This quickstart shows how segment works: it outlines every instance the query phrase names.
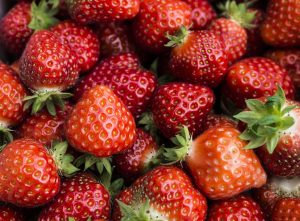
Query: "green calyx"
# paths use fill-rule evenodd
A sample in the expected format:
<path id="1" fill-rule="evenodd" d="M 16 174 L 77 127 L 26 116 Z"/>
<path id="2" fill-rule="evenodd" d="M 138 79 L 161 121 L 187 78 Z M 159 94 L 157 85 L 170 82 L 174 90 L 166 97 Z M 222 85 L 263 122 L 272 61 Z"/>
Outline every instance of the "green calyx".
<path id="1" fill-rule="evenodd" d="M 251 3 L 240 3 L 238 4 L 234 1 L 228 0 L 225 4 L 221 3 L 218 6 L 218 8 L 222 11 L 222 15 L 236 22 L 245 28 L 252 28 L 254 27 L 252 23 L 255 18 L 257 12 L 248 10 L 248 8 Z"/>
<path id="2" fill-rule="evenodd" d="M 60 0 L 41 0 L 37 5 L 35 1 L 32 2 L 31 7 L 31 20 L 28 26 L 30 28 L 34 30 L 36 30 L 47 29 L 56 24 L 60 21 L 56 18 L 54 16 L 58 13 L 59 9 Z"/>
<path id="3" fill-rule="evenodd" d="M 285 95 L 283 89 L 279 87 L 275 95 L 267 98 L 267 100 L 264 104 L 262 101 L 254 99 L 250 99 L 246 101 L 246 105 L 249 110 L 241 112 L 233 117 L 245 123 L 247 126 L 246 130 L 240 135 L 240 138 L 249 142 L 245 149 L 252 149 L 260 147 L 265 145 L 267 149 L 270 154 L 274 151 L 281 135 L 294 124 L 294 120 L 289 113 L 297 106 L 286 106 L 286 100 Z"/>
<path id="4" fill-rule="evenodd" d="M 170 35 L 168 32 L 165 37 L 170 41 L 163 46 L 167 47 L 175 47 L 185 42 L 186 39 L 189 33 L 189 29 L 182 25 L 175 35 Z"/>
<path id="5" fill-rule="evenodd" d="M 65 99 L 69 98 L 73 95 L 69 93 L 65 93 L 57 91 L 50 91 L 46 92 L 35 92 L 35 94 L 34 95 L 25 97 L 23 101 L 25 101 L 24 107 L 24 111 L 25 110 L 32 106 L 31 113 L 31 114 L 35 114 L 42 110 L 45 106 L 47 110 L 52 116 L 56 116 L 56 110 L 55 106 L 57 106 L 63 110 L 65 105 L 64 100 Z"/>
<path id="6" fill-rule="evenodd" d="M 160 137 L 158 135 L 158 129 L 155 124 L 153 118 L 152 113 L 150 112 L 144 112 L 141 116 L 139 122 L 138 120 L 138 124 L 146 131 L 149 132 L 152 137 L 159 143 L 160 139 Z"/>
<path id="7" fill-rule="evenodd" d="M 3 126 L 3 128 L 0 123 L 0 151 L 9 143 L 13 141 L 12 130 Z"/>

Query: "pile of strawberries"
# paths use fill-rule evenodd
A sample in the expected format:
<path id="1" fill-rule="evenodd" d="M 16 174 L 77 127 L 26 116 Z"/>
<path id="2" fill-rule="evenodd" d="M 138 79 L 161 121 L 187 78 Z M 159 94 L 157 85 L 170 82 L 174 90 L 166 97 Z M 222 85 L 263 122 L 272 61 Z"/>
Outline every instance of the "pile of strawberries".
<path id="1" fill-rule="evenodd" d="M 0 20 L 0 45 L 7 55 L 0 63 L 0 221 L 227 221 L 300 221 L 300 102 L 300 13 L 300 0 L 225 1 L 217 0 L 35 0 L 20 0 L 15 2 Z"/>

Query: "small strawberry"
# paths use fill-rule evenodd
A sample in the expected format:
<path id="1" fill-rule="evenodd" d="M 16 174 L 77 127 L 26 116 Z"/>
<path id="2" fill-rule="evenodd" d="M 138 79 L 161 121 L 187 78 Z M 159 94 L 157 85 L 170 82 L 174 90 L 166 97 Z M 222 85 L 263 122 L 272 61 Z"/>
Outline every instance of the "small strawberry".
<path id="1" fill-rule="evenodd" d="M 167 49 L 163 46 L 168 42 L 168 40 L 165 33 L 173 34 L 182 26 L 191 26 L 191 7 L 183 1 L 177 0 L 146 0 L 141 2 L 140 9 L 139 13 L 133 22 L 132 32 L 138 46 L 149 52 L 158 54 L 165 51 Z"/>
<path id="2" fill-rule="evenodd" d="M 214 127 L 223 126 L 237 127 L 237 123 L 232 119 L 225 115 L 219 115 L 211 113 L 209 114 L 208 114 L 202 125 L 203 125 L 203 130 L 206 130 Z"/>
<path id="3" fill-rule="evenodd" d="M 102 184 L 98 183 L 92 175 L 84 173 L 82 173 L 74 176 L 74 177 L 67 179 L 62 182 L 60 192 L 51 203 L 46 206 L 42 211 L 39 217 L 38 221 L 53 221 L 68 220 L 68 218 L 73 217 L 75 221 L 92 219 L 93 220 L 99 219 L 103 219 L 107 220 L 110 215 L 110 197 L 108 192 Z"/>
<path id="4" fill-rule="evenodd" d="M 142 177 L 137 179 L 130 187 L 124 190 L 117 196 L 115 204 L 114 203 L 113 221 L 130 220 L 164 220 L 181 221 L 185 220 L 196 221 L 204 221 L 205 219 L 207 207 L 206 201 L 202 194 L 194 188 L 188 176 L 181 170 L 175 167 L 169 166 L 160 166 L 147 173 Z"/>
<path id="5" fill-rule="evenodd" d="M 11 206 L 7 205 L 0 205 L 0 221 L 24 221 L 24 218 L 22 213 L 21 213 L 16 209 Z"/>
<path id="6" fill-rule="evenodd" d="M 224 50 L 224 45 L 219 36 L 210 31 L 188 31 L 186 28 L 182 27 L 177 34 L 177 36 L 168 36 L 170 42 L 165 45 L 168 47 L 173 47 L 170 57 L 169 63 L 170 73 L 180 79 L 193 83 L 200 83 L 212 87 L 218 86 L 222 81 L 228 66 L 228 62 L 226 53 Z"/>
<path id="7" fill-rule="evenodd" d="M 75 148 L 83 152 L 89 153 L 98 157 L 107 157 L 125 150 L 129 148 L 133 145 L 135 137 L 135 124 L 133 116 L 131 114 L 120 99 L 116 95 L 112 90 L 105 86 L 96 86 L 85 92 L 83 96 L 73 109 L 68 118 L 65 124 L 65 134 L 70 144 Z"/>
<path id="8" fill-rule="evenodd" d="M 131 0 L 127 1 L 123 0 L 119 1 L 107 0 L 92 0 L 88 1 L 84 0 L 65 0 L 71 18 L 78 22 L 82 24 L 98 23 L 105 22 L 120 21 L 124 20 L 131 19 L 136 16 L 139 11 L 140 1 L 138 0 Z"/>
<path id="9" fill-rule="evenodd" d="M 229 199 L 216 202 L 211 206 L 208 215 L 208 221 L 230 221 L 234 220 L 253 221 L 265 221 L 263 213 L 261 210 L 260 206 L 250 197 L 245 195 L 241 195 L 236 197 Z"/>
<path id="10" fill-rule="evenodd" d="M 261 34 L 265 42 L 270 45 L 280 47 L 289 46 L 291 47 L 296 46 L 300 46 L 300 24 L 299 20 L 300 14 L 300 5 L 298 0 L 291 0 L 287 1 L 283 0 L 270 0 L 267 9 L 266 18 L 263 23 L 261 27 Z"/>
<path id="11" fill-rule="evenodd" d="M 245 130 L 240 137 L 241 139 L 249 141 L 249 144 L 244 148 L 251 149 L 262 147 L 257 150 L 258 155 L 265 166 L 266 170 L 270 173 L 280 176 L 300 176 L 300 167 L 299 169 L 300 158 L 300 104 L 290 100 L 286 100 L 283 90 L 279 87 L 275 95 L 262 100 L 250 99 L 246 101 L 248 110 L 241 112 L 234 117 L 247 125 Z"/>
<path id="12" fill-rule="evenodd" d="M 276 203 L 275 207 L 274 208 L 272 219 L 272 221 L 296 221 L 300 220 L 300 198 L 289 198 L 285 199 L 282 199 Z"/>
<path id="13" fill-rule="evenodd" d="M 87 27 L 79 25 L 71 21 L 67 20 L 62 22 L 51 28 L 51 31 L 56 34 L 57 34 L 60 39 L 64 44 L 68 44 L 75 54 L 78 65 L 83 73 L 91 69 L 96 63 L 98 61 L 100 49 L 100 44 L 97 36 L 92 30 Z"/>

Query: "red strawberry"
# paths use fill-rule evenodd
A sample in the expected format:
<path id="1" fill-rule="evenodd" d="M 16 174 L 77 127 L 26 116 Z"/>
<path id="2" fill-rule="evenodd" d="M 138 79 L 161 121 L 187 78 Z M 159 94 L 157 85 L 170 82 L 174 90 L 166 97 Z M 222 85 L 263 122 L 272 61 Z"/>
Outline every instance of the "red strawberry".
<path id="1" fill-rule="evenodd" d="M 193 83 L 200 83 L 211 87 L 215 87 L 219 85 L 223 79 L 228 66 L 228 62 L 223 43 L 219 37 L 210 31 L 197 31 L 191 32 L 184 28 L 181 28 L 176 37 L 172 36 L 168 36 L 171 41 L 166 45 L 169 47 L 174 47 L 171 52 L 169 64 L 170 73 L 180 79 Z"/>
<path id="2" fill-rule="evenodd" d="M 98 1 L 100 0 L 92 0 L 88 1 L 84 0 L 65 0 L 71 18 L 82 24 L 96 23 L 116 21 L 120 21 L 124 20 L 131 19 L 136 16 L 139 11 L 140 1 L 138 0 L 131 0 L 127 1 L 123 0 L 122 1 L 104 0 Z"/>
<path id="3" fill-rule="evenodd" d="M 294 87 L 292 82 L 286 70 L 277 65 L 276 63 L 269 59 L 257 57 L 253 57 L 239 61 L 230 67 L 227 74 L 222 93 L 223 97 L 222 101 L 227 112 L 232 112 L 232 109 L 238 108 L 240 109 L 245 108 L 245 100 L 253 98 L 258 98 L 264 96 L 270 96 L 274 94 L 277 89 L 277 85 L 282 86 L 286 93 L 287 97 L 292 99 L 294 96 Z"/>
<path id="4" fill-rule="evenodd" d="M 212 205 L 208 214 L 208 221 L 230 221 L 234 220 L 253 221 L 265 221 L 264 216 L 259 205 L 250 197 L 248 196 L 241 195 L 234 198 L 217 202 L 216 202 Z"/>
<path id="5" fill-rule="evenodd" d="M 175 167 L 167 166 L 161 166 L 147 173 L 142 177 L 137 179 L 130 187 L 122 191 L 117 197 L 114 206 L 113 221 L 128 220 L 133 220 L 134 218 L 137 220 L 166 220 L 181 221 L 185 220 L 196 221 L 204 221 L 205 219 L 207 207 L 206 201 L 202 194 L 194 188 L 188 176 L 181 170 Z"/>
<path id="6" fill-rule="evenodd" d="M 287 1 L 283 0 L 270 0 L 267 9 L 266 18 L 261 27 L 261 34 L 265 42 L 270 45 L 275 46 L 281 47 L 288 46 L 300 46 L 300 24 L 299 20 L 300 14 L 300 5 L 298 0 L 291 0 Z"/>
<path id="7" fill-rule="evenodd" d="M 8 205 L 0 205 L 0 221 L 24 221 L 24 219 L 23 214 L 22 214 L 16 209 Z"/>
<path id="8" fill-rule="evenodd" d="M 191 7 L 187 4 L 179 0 L 146 0 L 141 2 L 140 11 L 136 18 L 134 19 L 132 31 L 137 44 L 142 48 L 147 51 L 154 53 L 160 53 L 166 50 L 164 46 L 168 41 L 165 33 L 173 34 L 182 26 L 191 26 Z"/>
<path id="9" fill-rule="evenodd" d="M 169 138 L 176 135 L 178 133 L 182 126 L 187 126 L 192 133 L 196 135 L 200 134 L 202 130 L 202 124 L 205 119 L 207 115 L 211 110 L 214 103 L 214 96 L 213 92 L 209 88 L 202 86 L 185 83 L 170 83 L 160 87 L 156 92 L 153 98 L 152 105 L 152 111 L 153 119 L 155 124 L 160 130 L 164 136 Z"/>
<path id="10" fill-rule="evenodd" d="M 60 23 L 52 28 L 51 27 L 51 31 L 58 35 L 60 39 L 64 44 L 68 44 L 75 54 L 78 65 L 81 69 L 82 73 L 83 72 L 90 70 L 96 63 L 98 61 L 100 49 L 100 44 L 96 34 L 92 30 L 87 27 L 79 25 L 71 21 L 67 20 Z"/>
<path id="11" fill-rule="evenodd" d="M 282 199 L 276 203 L 275 207 L 274 208 L 272 219 L 272 221 L 295 221 L 300 220 L 300 199 L 298 198 L 288 198 L 286 199 Z"/>
<path id="12" fill-rule="evenodd" d="M 227 125 L 210 128 L 193 140 L 192 139 L 186 126 L 183 128 L 180 134 L 173 138 L 172 141 L 177 147 L 173 148 L 164 148 L 164 152 L 163 154 L 166 162 L 175 163 L 180 161 L 184 161 L 192 175 L 194 181 L 196 185 L 205 195 L 211 199 L 222 199 L 232 197 L 252 188 L 258 188 L 265 184 L 267 176 L 258 159 L 252 150 L 246 150 L 245 147 L 247 143 L 239 138 L 240 132 L 236 129 Z"/>
<path id="13" fill-rule="evenodd" d="M 247 125 L 246 129 L 241 136 L 242 139 L 250 141 L 246 148 L 251 149 L 261 147 L 256 151 L 269 173 L 280 176 L 300 176 L 300 167 L 299 169 L 300 158 L 300 106 L 297 102 L 286 100 L 283 90 L 279 88 L 275 95 L 267 98 L 264 101 L 252 99 L 246 101 L 248 110 L 235 115 L 235 118 L 241 121 Z"/>
<path id="14" fill-rule="evenodd" d="M 70 47 L 60 42 L 59 38 L 52 32 L 44 30 L 36 32 L 30 39 L 24 51 L 20 60 L 20 78 L 28 87 L 35 91 L 35 95 L 27 98 L 27 108 L 33 103 L 32 113 L 36 113 L 42 109 L 47 103 L 47 108 L 50 114 L 55 115 L 55 110 L 54 103 L 58 105 L 62 103 L 62 99 L 69 96 L 69 94 L 61 92 L 73 86 L 78 78 L 79 70 L 74 54 Z"/>
<path id="15" fill-rule="evenodd" d="M 137 129 L 136 133 L 137 135 L 136 141 L 134 142 L 133 146 L 124 152 L 114 157 L 114 164 L 117 170 L 125 179 L 129 180 L 133 180 L 135 179 L 150 169 L 154 166 L 159 163 L 157 158 L 158 154 L 158 149 L 159 149 L 157 144 L 151 135 L 145 132 L 141 129 Z"/>
<path id="16" fill-rule="evenodd" d="M 82 98 L 75 106 L 69 116 L 65 124 L 65 133 L 68 140 L 72 146 L 81 151 L 89 153 L 98 157 L 107 157 L 127 149 L 133 145 L 135 137 L 135 123 L 131 114 L 120 99 L 116 95 L 112 90 L 105 86 L 96 86 L 85 92 Z"/>
<path id="17" fill-rule="evenodd" d="M 42 211 L 39 217 L 38 221 L 53 221 L 68 220 L 68 218 L 72 217 L 76 220 L 86 220 L 89 218 L 93 220 L 100 219 L 108 219 L 110 215 L 110 197 L 108 192 L 103 185 L 99 183 L 89 174 L 82 173 L 77 175 L 62 182 L 60 193 L 56 197 L 53 202 L 46 206 Z"/>
<path id="18" fill-rule="evenodd" d="M 219 115 L 211 113 L 210 114 L 209 113 L 203 123 L 203 130 L 206 130 L 214 127 L 223 126 L 237 127 L 237 123 L 232 119 L 228 117 L 225 115 Z"/>

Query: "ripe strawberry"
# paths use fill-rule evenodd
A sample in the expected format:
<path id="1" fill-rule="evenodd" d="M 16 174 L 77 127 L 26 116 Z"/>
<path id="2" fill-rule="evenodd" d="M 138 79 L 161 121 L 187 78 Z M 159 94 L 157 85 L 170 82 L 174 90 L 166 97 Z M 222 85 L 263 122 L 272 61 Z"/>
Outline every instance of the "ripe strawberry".
<path id="1" fill-rule="evenodd" d="M 246 124 L 246 129 L 240 138 L 249 141 L 250 141 L 246 148 L 251 149 L 262 147 L 257 150 L 258 154 L 268 172 L 280 176 L 300 176 L 300 170 L 299 166 L 300 160 L 300 107 L 299 103 L 290 100 L 286 100 L 283 89 L 279 88 L 275 95 L 267 98 L 264 101 L 252 99 L 246 101 L 248 110 L 235 115 L 235 118 Z"/>
<path id="2" fill-rule="evenodd" d="M 137 129 L 136 132 L 137 136 L 133 146 L 124 152 L 115 156 L 114 159 L 114 164 L 118 172 L 126 179 L 131 181 L 135 179 L 159 163 L 158 157 L 158 146 L 153 137 L 149 134 L 145 132 L 141 129 Z"/>
<path id="3" fill-rule="evenodd" d="M 275 207 L 274 208 L 272 219 L 272 221 L 295 221 L 300 220 L 300 199 L 298 198 L 288 198 L 286 199 L 282 199 L 276 203 Z"/>
<path id="4" fill-rule="evenodd" d="M 46 105 L 50 114 L 55 115 L 55 108 L 54 104 L 61 105 L 63 103 L 62 99 L 71 96 L 67 93 L 63 93 L 61 92 L 73 86 L 78 78 L 79 73 L 79 69 L 73 52 L 69 46 L 60 42 L 59 38 L 54 33 L 44 30 L 35 33 L 30 39 L 20 59 L 20 78 L 28 87 L 35 91 L 34 95 L 27 98 L 27 108 L 33 103 L 32 113 L 36 113 L 42 109 Z"/>
<path id="5" fill-rule="evenodd" d="M 223 126 L 237 127 L 237 123 L 232 119 L 225 115 L 219 115 L 211 113 L 210 114 L 209 113 L 203 123 L 203 130 L 206 130 L 214 127 Z"/>
<path id="6" fill-rule="evenodd" d="M 276 63 L 269 59 L 257 57 L 252 58 L 244 59 L 236 63 L 229 68 L 225 81 L 222 94 L 223 94 L 222 102 L 227 112 L 236 112 L 235 108 L 241 109 L 245 108 L 245 100 L 253 98 L 258 98 L 264 96 L 270 96 L 274 94 L 277 89 L 277 85 L 282 86 L 286 93 L 287 97 L 293 99 L 294 95 L 294 87 L 292 82 L 286 70 L 277 65 Z"/>
<path id="7" fill-rule="evenodd" d="M 191 26 L 191 7 L 187 4 L 179 0 L 147 0 L 142 2 L 141 0 L 140 11 L 136 18 L 134 19 L 132 32 L 136 42 L 138 46 L 149 52 L 154 53 L 160 53 L 166 50 L 164 46 L 168 41 L 165 33 L 173 34 L 182 26 Z"/>
<path id="8" fill-rule="evenodd" d="M 189 31 L 182 26 L 176 37 L 172 36 L 168 36 L 170 42 L 165 46 L 174 47 L 171 52 L 169 64 L 170 72 L 171 74 L 180 79 L 193 83 L 200 83 L 211 87 L 215 87 L 219 85 L 223 79 L 228 66 L 227 56 L 224 50 L 224 45 L 219 37 L 210 31 Z"/>
<path id="9" fill-rule="evenodd" d="M 252 188 L 258 188 L 265 184 L 267 176 L 258 159 L 252 150 L 248 150 L 244 149 L 247 143 L 239 138 L 240 132 L 236 129 L 227 125 L 210 128 L 193 140 L 192 139 L 186 126 L 183 128 L 180 134 L 173 138 L 172 141 L 177 147 L 173 148 L 164 148 L 164 154 L 165 161 L 172 163 L 176 163 L 180 161 L 184 161 L 192 175 L 194 181 L 196 185 L 205 195 L 211 199 L 220 199 L 229 198 L 239 194 L 242 192 Z"/>
<path id="10" fill-rule="evenodd" d="M 22 213 L 21 213 L 16 209 L 8 205 L 0 205 L 0 221 L 24 221 L 24 218 Z"/>
<path id="11" fill-rule="evenodd" d="M 281 47 L 288 46 L 292 47 L 293 46 L 300 46 L 300 24 L 299 20 L 300 14 L 300 5 L 298 0 L 291 0 L 287 1 L 281 0 L 270 0 L 267 9 L 266 18 L 261 27 L 261 34 L 265 42 L 270 45 L 275 46 Z"/>
<path id="12" fill-rule="evenodd" d="M 80 67 L 82 72 L 85 72 L 91 69 L 97 62 L 99 57 L 100 45 L 97 35 L 93 31 L 87 27 L 79 25 L 71 21 L 67 20 L 62 22 L 51 28 L 51 31 L 58 35 L 60 39 L 64 44 L 68 44 L 73 51 L 76 57 L 76 61 L 78 62 L 78 66 Z"/>
<path id="13" fill-rule="evenodd" d="M 120 21 L 124 20 L 131 19 L 136 16 L 139 11 L 140 1 L 138 0 L 121 1 L 105 0 L 97 1 L 99 0 L 92 0 L 88 1 L 84 0 L 65 0 L 71 18 L 78 22 L 82 24 L 99 23 L 103 22 Z"/>
<path id="14" fill-rule="evenodd" d="M 187 83 L 169 83 L 158 88 L 153 98 L 151 112 L 152 110 L 153 119 L 155 124 L 165 137 L 169 138 L 175 136 L 180 130 L 181 126 L 187 126 L 192 133 L 196 135 L 200 134 L 202 131 L 202 124 L 205 119 L 207 115 L 211 110 L 214 103 L 214 96 L 213 91 L 206 87 Z"/>
<path id="15" fill-rule="evenodd" d="M 207 0 L 182 0 L 187 3 L 191 6 L 192 10 L 191 14 L 192 24 L 192 29 L 197 30 L 202 29 L 206 27 L 210 24 L 212 20 L 216 18 L 217 15 L 215 11 L 211 5 Z"/>
<path id="16" fill-rule="evenodd" d="M 206 201 L 202 194 L 194 188 L 188 176 L 181 170 L 175 167 L 167 166 L 160 166 L 147 173 L 142 177 L 137 179 L 130 187 L 124 190 L 117 196 L 115 204 L 114 203 L 113 221 L 128 220 L 167 220 L 180 221 L 184 220 L 197 221 L 204 221 L 205 219 L 207 207 Z"/>
<path id="17" fill-rule="evenodd" d="M 245 195 L 241 195 L 234 198 L 217 202 L 214 203 L 211 207 L 208 214 L 208 221 L 229 221 L 233 220 L 254 221 L 265 221 L 264 216 L 259 205 L 250 197 Z"/>
<path id="18" fill-rule="evenodd" d="M 39 217 L 38 221 L 52 221 L 69 220 L 67 219 L 74 216 L 74 220 L 86 220 L 89 218 L 93 220 L 99 219 L 103 219 L 107 220 L 110 215 L 110 197 L 108 192 L 102 184 L 98 183 L 92 175 L 84 173 L 82 173 L 74 176 L 62 182 L 60 193 L 56 197 L 53 202 L 46 206 L 42 211 Z"/>
<path id="19" fill-rule="evenodd" d="M 85 92 L 82 98 L 75 106 L 69 116 L 65 124 L 65 134 L 70 144 L 75 148 L 83 152 L 89 153 L 98 157 L 107 157 L 127 149 L 133 145 L 135 137 L 135 123 L 131 114 L 120 99 L 116 95 L 112 90 L 105 86 L 96 86 Z"/>

